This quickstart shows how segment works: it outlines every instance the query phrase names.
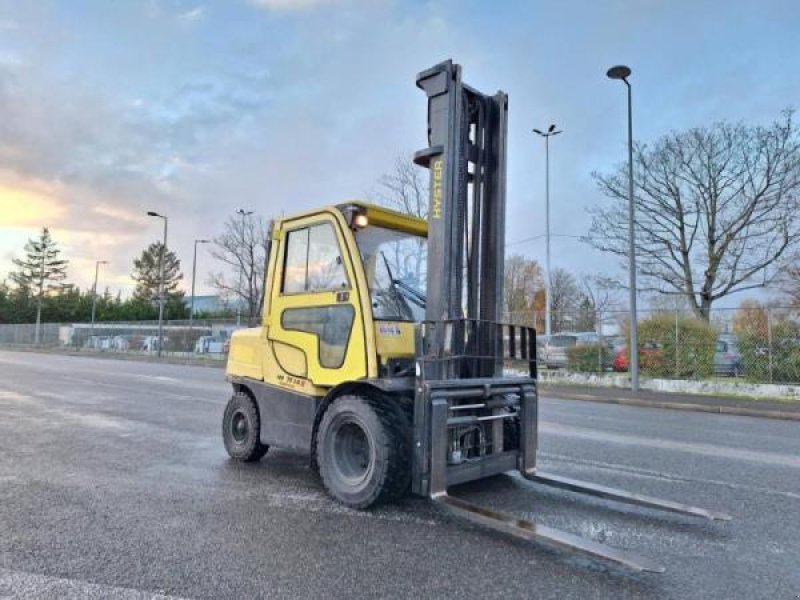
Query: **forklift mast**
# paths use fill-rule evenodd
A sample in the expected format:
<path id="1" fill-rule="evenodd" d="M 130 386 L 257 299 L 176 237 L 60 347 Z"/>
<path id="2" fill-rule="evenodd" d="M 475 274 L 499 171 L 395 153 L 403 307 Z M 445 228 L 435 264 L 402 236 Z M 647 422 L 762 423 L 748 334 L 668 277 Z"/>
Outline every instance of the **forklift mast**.
<path id="1" fill-rule="evenodd" d="M 470 503 L 447 493 L 450 486 L 512 471 L 537 484 L 636 505 L 712 519 L 729 520 L 729 515 L 546 473 L 537 468 L 538 406 L 535 330 L 529 327 L 501 324 L 505 231 L 507 96 L 501 91 L 489 97 L 462 83 L 461 67 L 448 60 L 418 74 L 416 83 L 428 97 L 428 147 L 415 154 L 415 162 L 430 169 L 426 316 L 417 336 L 417 366 L 414 400 L 412 492 L 430 497 L 457 515 L 484 526 L 528 540 L 630 567 L 634 570 L 660 572 L 664 569 L 649 559 Z M 523 361 L 530 372 L 504 372 L 505 365 Z"/>
<path id="2" fill-rule="evenodd" d="M 463 83 L 461 67 L 448 60 L 420 73 L 416 82 L 428 97 L 428 147 L 416 153 L 414 162 L 430 169 L 430 195 L 428 211 L 428 252 L 425 353 L 439 357 L 445 350 L 451 357 L 471 356 L 472 360 L 425 363 L 426 377 L 440 379 L 499 376 L 502 363 L 496 359 L 502 339 L 493 325 L 499 322 L 502 303 L 505 225 L 507 96 L 503 91 L 489 97 Z M 445 339 L 450 333 L 454 336 L 450 342 Z"/>

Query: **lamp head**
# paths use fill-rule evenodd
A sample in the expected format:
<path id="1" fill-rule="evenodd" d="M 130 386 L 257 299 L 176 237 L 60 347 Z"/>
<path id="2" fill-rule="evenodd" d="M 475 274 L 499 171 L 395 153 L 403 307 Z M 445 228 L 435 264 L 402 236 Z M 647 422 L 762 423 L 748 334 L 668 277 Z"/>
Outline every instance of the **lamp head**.
<path id="1" fill-rule="evenodd" d="M 631 74 L 631 70 L 628 66 L 622 65 L 618 65 L 610 68 L 607 72 L 607 77 L 611 79 L 626 80 Z"/>

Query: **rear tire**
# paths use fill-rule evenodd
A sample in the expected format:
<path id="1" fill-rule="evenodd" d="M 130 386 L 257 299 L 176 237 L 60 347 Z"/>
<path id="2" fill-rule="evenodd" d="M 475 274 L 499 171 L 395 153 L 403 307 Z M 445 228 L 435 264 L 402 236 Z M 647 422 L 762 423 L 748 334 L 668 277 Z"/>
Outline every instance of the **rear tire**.
<path id="1" fill-rule="evenodd" d="M 260 417 L 255 403 L 245 392 L 236 392 L 229 401 L 225 409 L 222 425 L 222 432 L 225 448 L 231 458 L 245 462 L 255 462 L 259 460 L 267 453 L 270 446 L 260 443 Z"/>
<path id="2" fill-rule="evenodd" d="M 327 491 L 338 501 L 352 508 L 365 509 L 377 503 L 396 499 L 406 492 L 410 484 L 411 468 L 411 432 L 407 419 L 400 408 L 390 398 L 344 395 L 334 401 L 325 412 L 317 431 L 316 458 L 322 480 Z"/>

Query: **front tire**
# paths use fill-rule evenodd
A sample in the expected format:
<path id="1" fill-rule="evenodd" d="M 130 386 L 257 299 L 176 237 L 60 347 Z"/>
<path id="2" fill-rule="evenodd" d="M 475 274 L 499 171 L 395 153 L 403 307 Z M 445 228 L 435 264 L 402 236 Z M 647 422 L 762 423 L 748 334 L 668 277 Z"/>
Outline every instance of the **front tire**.
<path id="1" fill-rule="evenodd" d="M 255 462 L 260 460 L 267 452 L 270 446 L 260 443 L 260 417 L 255 403 L 245 392 L 236 392 L 229 401 L 225 409 L 222 426 L 222 432 L 225 448 L 231 458 L 245 462 Z"/>
<path id="2" fill-rule="evenodd" d="M 352 508 L 363 509 L 378 503 L 395 499 L 403 495 L 410 485 L 411 433 L 406 417 L 391 399 L 346 395 L 335 400 L 326 411 L 318 428 L 316 444 L 317 462 L 323 483 L 328 492 L 338 501 Z"/>

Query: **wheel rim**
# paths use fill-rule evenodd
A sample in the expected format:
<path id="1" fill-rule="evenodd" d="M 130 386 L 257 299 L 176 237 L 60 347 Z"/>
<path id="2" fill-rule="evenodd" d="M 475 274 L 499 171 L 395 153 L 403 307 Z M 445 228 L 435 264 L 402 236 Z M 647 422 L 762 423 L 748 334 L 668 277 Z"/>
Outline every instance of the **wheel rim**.
<path id="1" fill-rule="evenodd" d="M 352 420 L 348 420 L 339 423 L 332 433 L 332 449 L 333 467 L 338 477 L 350 485 L 355 486 L 365 481 L 369 476 L 372 459 L 372 450 L 370 442 L 365 430 L 360 424 Z"/>
<path id="2" fill-rule="evenodd" d="M 247 417 L 242 411 L 237 411 L 232 415 L 231 426 L 231 431 L 233 439 L 238 443 L 242 443 L 247 439 L 250 429 Z"/>

